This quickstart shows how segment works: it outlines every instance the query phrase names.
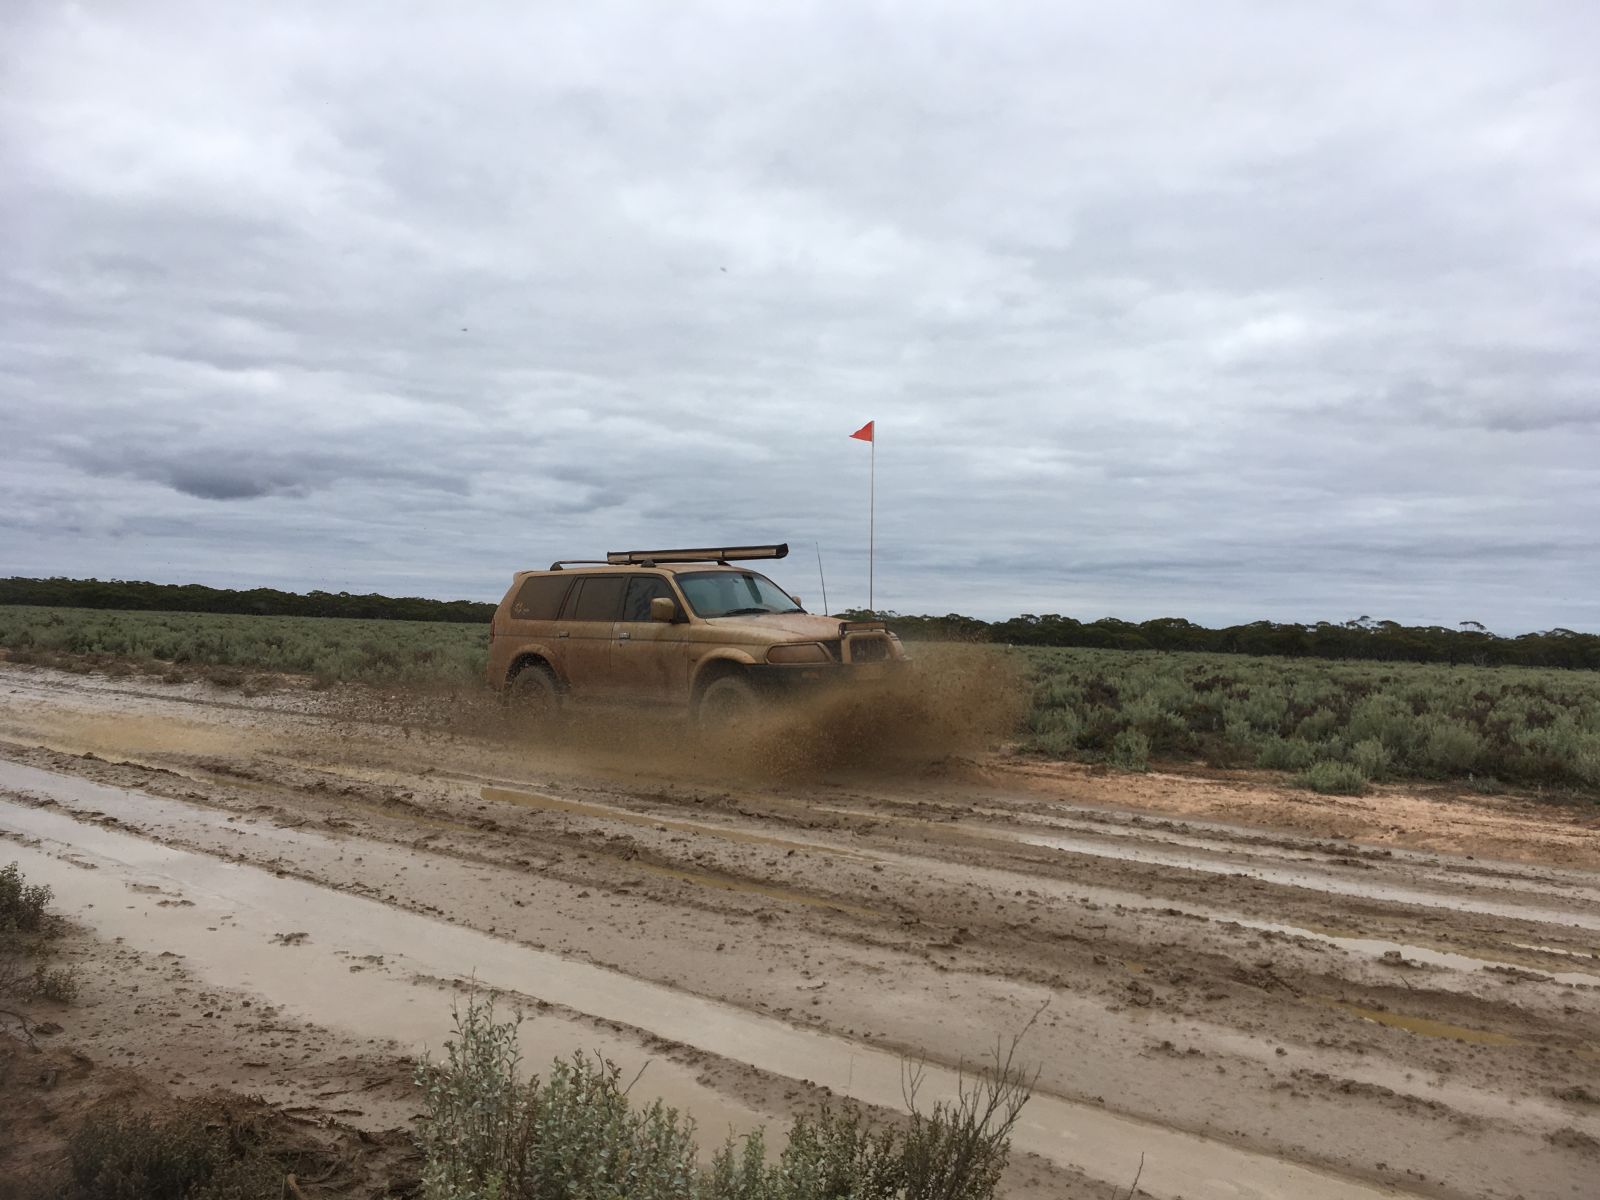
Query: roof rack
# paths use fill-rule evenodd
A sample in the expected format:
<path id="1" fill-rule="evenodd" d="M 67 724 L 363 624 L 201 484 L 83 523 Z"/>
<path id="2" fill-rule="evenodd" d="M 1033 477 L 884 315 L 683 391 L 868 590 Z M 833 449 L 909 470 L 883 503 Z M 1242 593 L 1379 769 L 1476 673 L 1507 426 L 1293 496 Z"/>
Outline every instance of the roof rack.
<path id="1" fill-rule="evenodd" d="M 705 562 L 725 563 L 733 561 L 771 559 L 781 559 L 787 556 L 789 547 L 785 544 L 679 549 L 643 550 L 608 552 L 606 562 L 611 565 L 648 565 Z"/>
<path id="2" fill-rule="evenodd" d="M 567 566 L 576 565 L 608 565 L 606 560 L 557 560 L 551 564 L 549 570 L 553 571 L 562 570 Z"/>

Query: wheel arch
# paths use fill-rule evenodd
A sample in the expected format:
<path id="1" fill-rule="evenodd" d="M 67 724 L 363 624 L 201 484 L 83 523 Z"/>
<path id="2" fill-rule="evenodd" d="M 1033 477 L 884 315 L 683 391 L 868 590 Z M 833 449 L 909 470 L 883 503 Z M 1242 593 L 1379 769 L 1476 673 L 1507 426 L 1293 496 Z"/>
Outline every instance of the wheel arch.
<path id="1" fill-rule="evenodd" d="M 691 687 L 691 705 L 696 706 L 707 687 L 718 679 L 733 675 L 743 676 L 749 667 L 756 665 L 756 659 L 746 652 L 728 650 L 708 656 L 697 665 Z"/>
<path id="2" fill-rule="evenodd" d="M 512 657 L 506 672 L 503 687 L 508 687 L 518 674 L 527 669 L 542 669 L 550 673 L 559 689 L 566 690 L 567 682 L 548 654 L 538 647 L 530 647 L 519 651 Z"/>

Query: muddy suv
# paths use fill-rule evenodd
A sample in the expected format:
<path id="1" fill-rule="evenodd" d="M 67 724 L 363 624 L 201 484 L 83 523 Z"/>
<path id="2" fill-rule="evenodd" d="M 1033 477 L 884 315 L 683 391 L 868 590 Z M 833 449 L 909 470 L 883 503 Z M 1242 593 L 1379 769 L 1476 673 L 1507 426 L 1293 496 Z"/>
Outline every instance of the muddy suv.
<path id="1" fill-rule="evenodd" d="M 885 677 L 906 661 L 898 638 L 878 621 L 847 621 L 807 613 L 797 599 L 762 574 L 735 563 L 785 558 L 788 545 L 612 552 L 603 560 L 562 560 L 543 571 L 518 572 L 491 622 L 487 681 L 535 715 L 552 711 L 568 698 L 681 708 L 710 724 L 725 725 L 751 713 L 768 698 L 796 689 Z"/>

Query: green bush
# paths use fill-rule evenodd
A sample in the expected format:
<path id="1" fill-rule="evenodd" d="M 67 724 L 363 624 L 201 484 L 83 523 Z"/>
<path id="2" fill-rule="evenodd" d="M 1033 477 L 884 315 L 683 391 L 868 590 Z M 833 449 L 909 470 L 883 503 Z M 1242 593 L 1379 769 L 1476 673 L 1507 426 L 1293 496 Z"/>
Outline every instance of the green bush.
<path id="1" fill-rule="evenodd" d="M 8 648 L 12 660 L 71 666 L 76 662 L 52 660 L 54 654 L 124 659 L 147 663 L 155 674 L 167 674 L 169 664 L 192 665 L 221 687 L 243 686 L 247 671 L 288 673 L 338 681 L 378 684 L 478 684 L 487 663 L 487 623 L 466 623 L 240 615 L 191 612 L 124 612 L 112 610 L 0 607 L 0 646 Z"/>
<path id="2" fill-rule="evenodd" d="M 630 1104 L 615 1064 L 578 1055 L 554 1063 L 548 1077 L 521 1081 L 515 1022 L 496 1021 L 492 1002 L 474 997 L 457 1014 L 443 1062 L 419 1064 L 416 1076 L 426 1107 L 419 1140 L 425 1159 L 420 1188 L 422 1200 L 836 1200 L 986 1200 L 993 1195 L 1007 1156 L 1009 1134 L 1028 1096 L 1029 1084 L 1005 1057 L 984 1083 L 923 1114 L 915 1105 L 918 1076 L 911 1075 L 911 1125 L 905 1133 L 871 1127 L 857 1109 L 830 1109 L 796 1119 L 781 1157 L 770 1162 L 760 1132 L 724 1144 L 706 1170 L 698 1166 L 693 1123 L 659 1102 L 638 1110 Z"/>
<path id="3" fill-rule="evenodd" d="M 1366 791 L 1367 780 L 1358 767 L 1350 763 L 1323 760 L 1314 764 L 1306 771 L 1296 777 L 1296 783 L 1316 792 L 1326 794 L 1359 795 Z"/>
<path id="4" fill-rule="evenodd" d="M 1112 745 L 1110 760 L 1112 764 L 1124 770 L 1140 772 L 1147 771 L 1151 747 L 1149 738 L 1143 733 L 1134 729 L 1126 729 L 1116 735 Z"/>
<path id="5" fill-rule="evenodd" d="M 1311 742 L 1299 737 L 1284 738 L 1272 737 L 1262 742 L 1257 752 L 1257 764 L 1270 769 L 1297 771 L 1308 766 L 1317 759 L 1317 747 Z"/>
<path id="6" fill-rule="evenodd" d="M 1148 737 L 1150 759 L 1184 759 L 1303 772 L 1319 761 L 1352 762 L 1368 779 L 1419 778 L 1472 779 L 1486 774 L 1509 783 L 1600 791 L 1600 673 L 1513 667 L 1457 667 L 1112 650 L 1038 649 L 1019 651 L 1035 678 L 1035 705 L 1025 750 L 1095 761 L 1117 761 L 1117 739 L 1129 729 Z"/>
<path id="7" fill-rule="evenodd" d="M 1393 759 L 1393 753 L 1383 742 L 1375 738 L 1369 738 L 1355 744 L 1350 750 L 1350 761 L 1366 779 L 1380 780 L 1386 777 Z"/>
<path id="8" fill-rule="evenodd" d="M 128 1113 L 90 1117 L 68 1140 L 71 1182 L 62 1200 L 278 1200 L 284 1193 L 285 1172 L 265 1153 L 253 1128 L 217 1121 L 197 1104 L 190 1104 L 169 1119 L 157 1121 L 145 1114 Z"/>
<path id="9" fill-rule="evenodd" d="M 1442 717 L 1429 717 L 1421 726 L 1423 736 L 1419 765 L 1430 772 L 1450 776 L 1469 773 L 1477 762 L 1482 749 L 1482 740 L 1476 731 L 1460 721 Z"/>
<path id="10" fill-rule="evenodd" d="M 52 896 L 52 890 L 47 885 L 27 885 L 17 863 L 13 862 L 0 869 L 0 926 L 23 932 L 37 932 L 41 927 L 46 907 Z"/>

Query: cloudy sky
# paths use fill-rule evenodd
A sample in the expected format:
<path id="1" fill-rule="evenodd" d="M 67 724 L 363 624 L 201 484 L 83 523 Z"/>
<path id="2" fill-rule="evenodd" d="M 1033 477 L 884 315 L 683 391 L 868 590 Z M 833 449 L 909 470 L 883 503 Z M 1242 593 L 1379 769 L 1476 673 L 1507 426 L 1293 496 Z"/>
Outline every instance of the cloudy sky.
<path id="1" fill-rule="evenodd" d="M 847 435 L 869 418 L 879 422 L 877 604 L 894 610 L 1300 620 L 1371 615 L 1405 621 L 1600 630 L 1600 5 L 1576 3 L 837 3 L 173 4 L 7 2 L 0 11 L 0 572 L 496 598 L 514 568 L 634 546 L 788 539 L 798 551 L 777 577 L 813 601 L 820 541 L 833 608 L 865 603 L 869 447 Z"/>

